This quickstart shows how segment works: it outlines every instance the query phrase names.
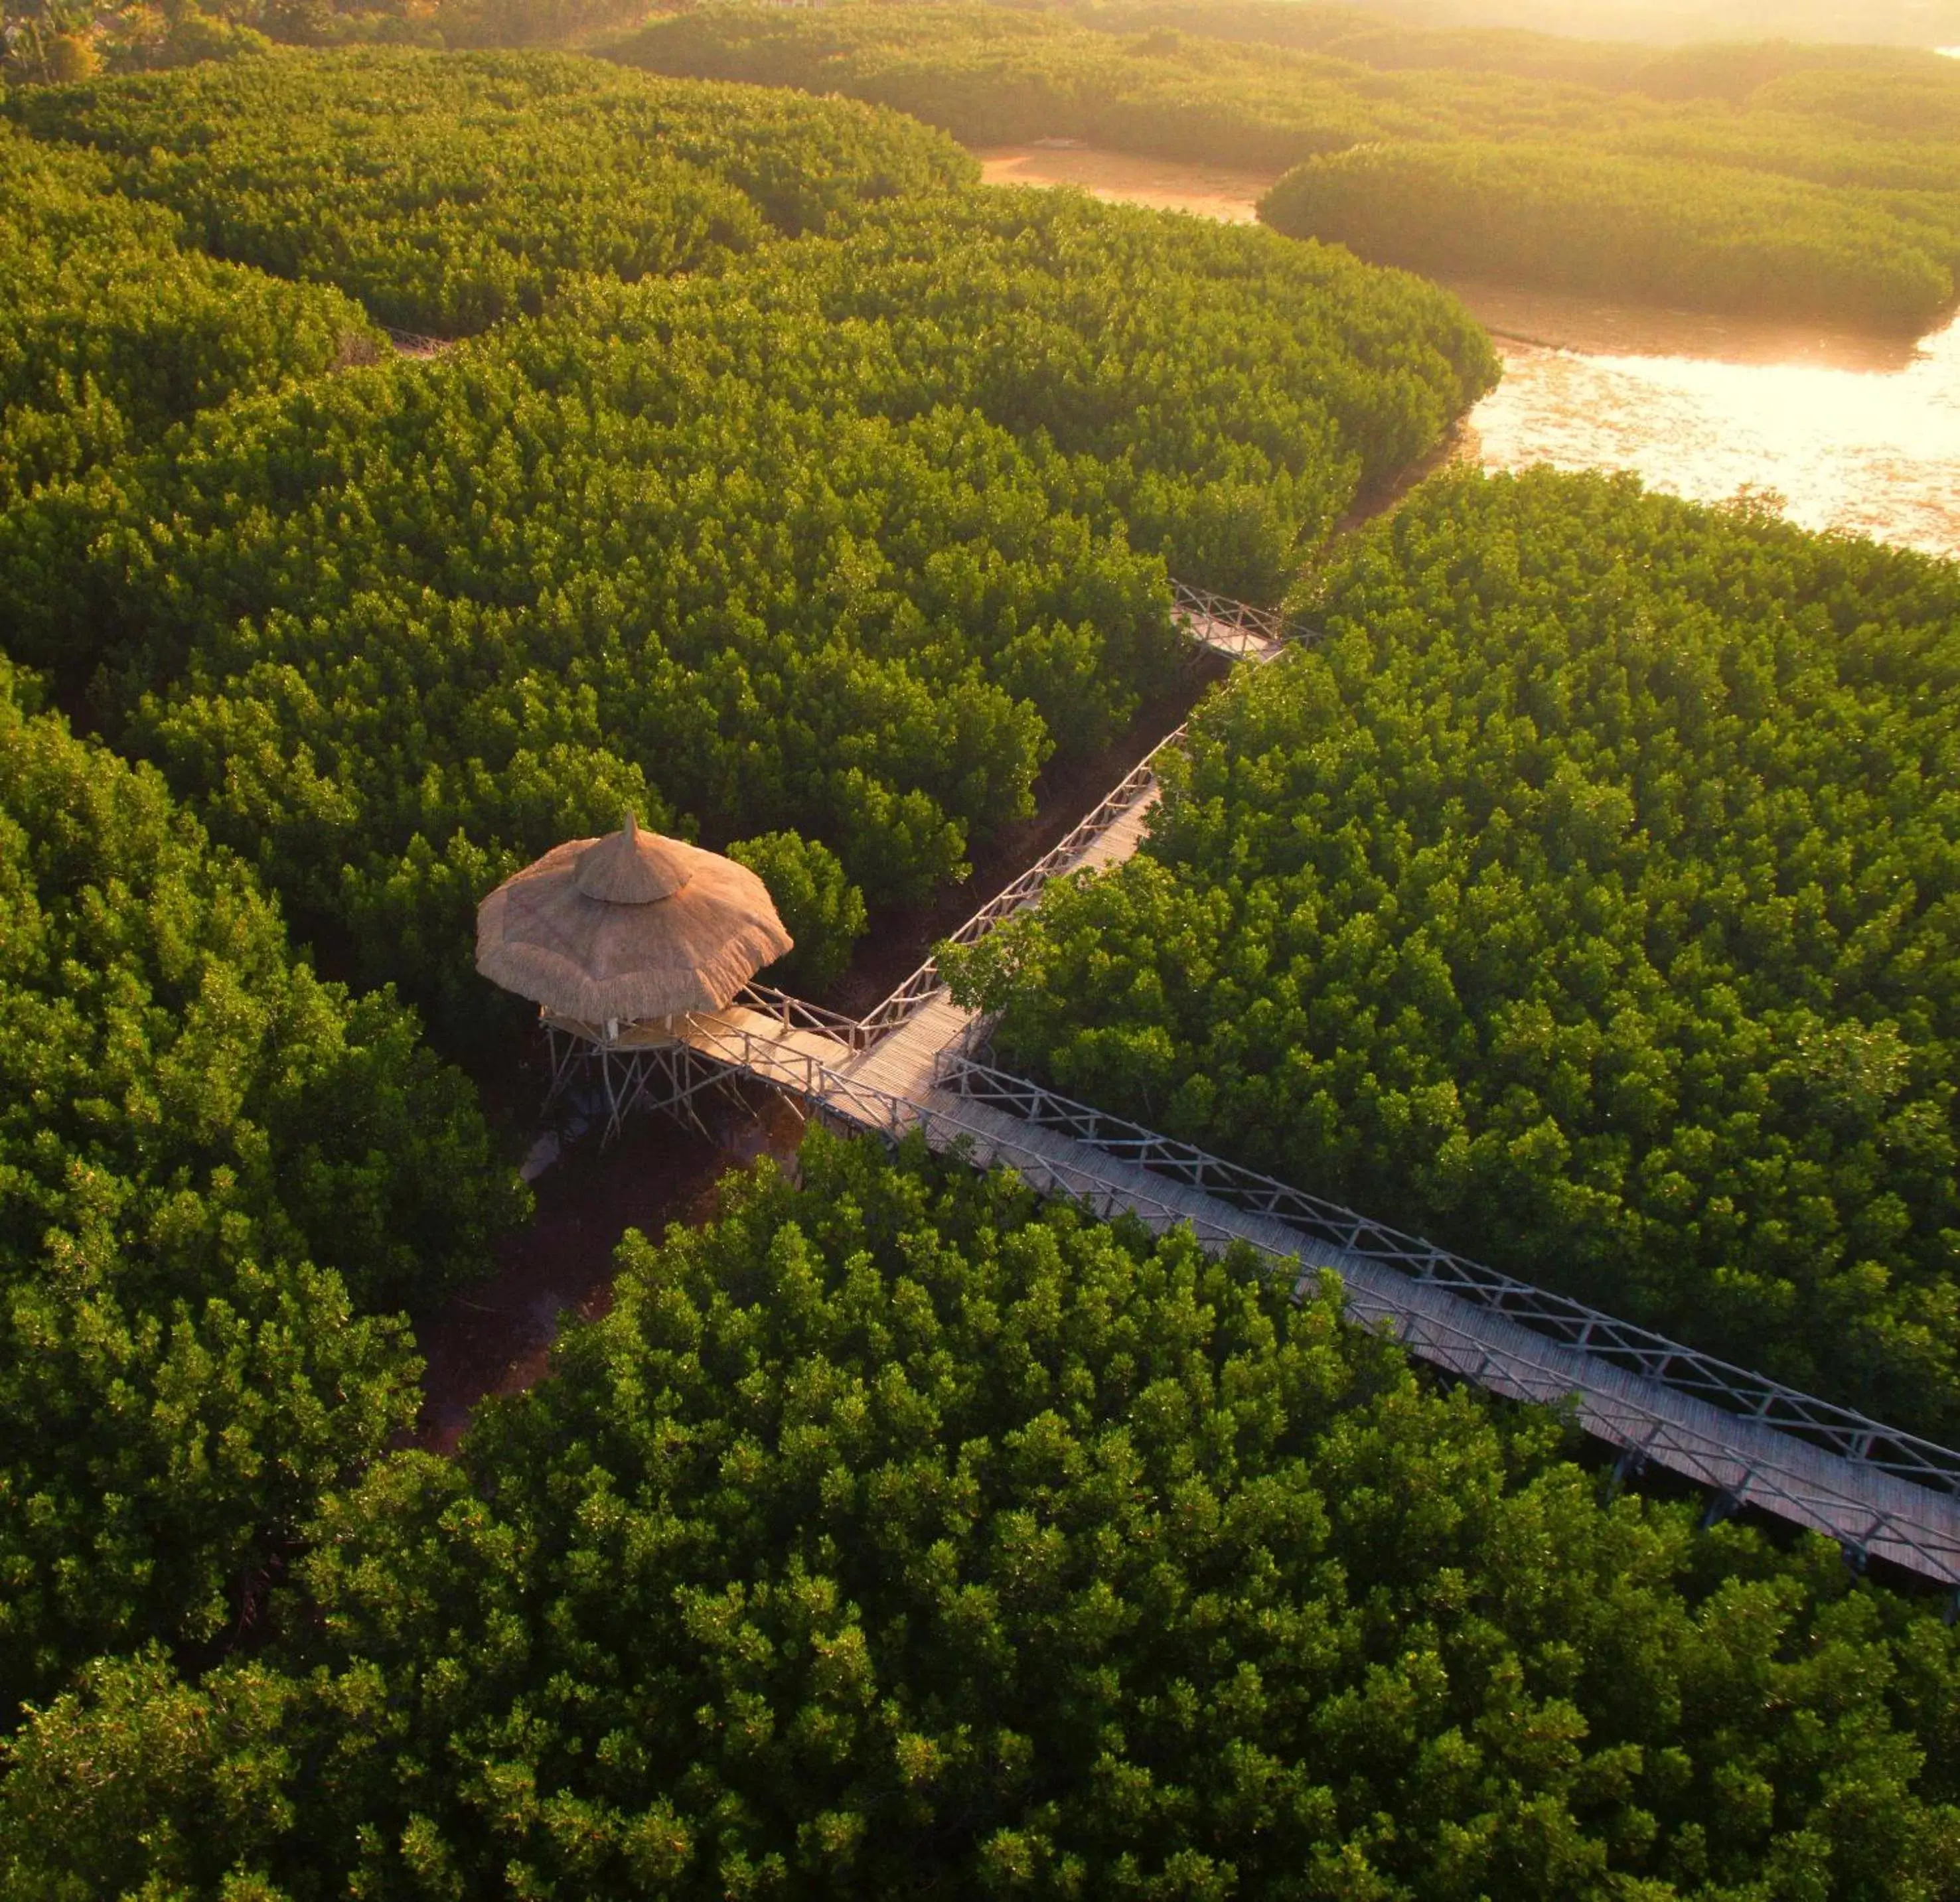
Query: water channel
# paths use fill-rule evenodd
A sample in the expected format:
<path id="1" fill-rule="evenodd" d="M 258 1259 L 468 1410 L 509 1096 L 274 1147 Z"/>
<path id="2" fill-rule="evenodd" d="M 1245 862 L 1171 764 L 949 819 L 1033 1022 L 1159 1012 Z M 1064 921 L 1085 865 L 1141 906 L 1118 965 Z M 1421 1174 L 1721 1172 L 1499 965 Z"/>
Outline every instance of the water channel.
<path id="1" fill-rule="evenodd" d="M 1722 501 L 1745 488 L 1777 501 L 1790 518 L 1810 529 L 1842 529 L 1950 556 L 1960 556 L 1960 320 L 1915 344 L 1818 328 L 1726 319 L 1456 281 L 1449 285 L 1493 333 L 1506 366 L 1503 383 L 1471 414 L 1463 452 L 1496 469 L 1537 463 L 1632 469 L 1651 486 L 1704 501 Z M 1099 197 L 1246 223 L 1272 175 L 1148 159 L 1078 147 L 1039 145 L 985 150 L 977 154 L 990 183 L 1079 186 Z"/>

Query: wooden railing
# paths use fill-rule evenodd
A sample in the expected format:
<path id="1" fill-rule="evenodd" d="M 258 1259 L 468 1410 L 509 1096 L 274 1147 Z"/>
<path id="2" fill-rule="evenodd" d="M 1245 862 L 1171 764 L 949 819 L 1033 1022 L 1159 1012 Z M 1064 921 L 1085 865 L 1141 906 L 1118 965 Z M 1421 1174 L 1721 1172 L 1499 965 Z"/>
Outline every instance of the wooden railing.
<path id="1" fill-rule="evenodd" d="M 1949 1588 L 1960 1587 L 1960 1515 L 1952 1509 L 1955 1454 L 1650 1337 L 1670 1356 L 1700 1363 L 1704 1384 L 1689 1386 L 1613 1363 L 1598 1330 L 1634 1331 L 1602 1315 L 1569 1341 L 1533 1331 L 1519 1307 L 1475 1298 L 1503 1279 L 1472 1264 L 1462 1285 L 1438 1270 L 1443 1252 L 1304 1197 L 1331 1248 L 1360 1267 L 1392 1265 L 1392 1274 L 1344 1277 L 1344 1300 L 1352 1319 L 1389 1328 L 1410 1353 L 1509 1398 L 1573 1409 L 1580 1426 L 1637 1460 L 1650 1460 L 1728 1496 L 1838 1538 L 1852 1554 L 1876 1554 Z M 934 1147 L 966 1152 L 978 1163 L 1011 1166 L 1037 1192 L 1069 1197 L 1104 1220 L 1128 1215 L 1158 1235 L 1187 1226 L 1208 1249 L 1243 1245 L 1270 1271 L 1287 1274 L 1302 1295 L 1318 1283 L 1315 1269 L 1251 1232 L 1238 1204 L 1214 1194 L 1211 1182 L 1265 1200 L 1283 1223 L 1298 1192 L 1010 1078 L 967 1075 L 968 1094 L 936 1090 L 929 1102 L 895 1096 L 765 1036 L 709 1019 L 700 1023 L 692 1047 L 730 1068 L 788 1088 L 836 1121 L 897 1141 L 916 1131 Z M 1014 1115 L 991 1112 L 990 1094 L 1014 1098 L 1034 1112 L 1083 1118 L 1109 1143 L 1163 1145 L 1172 1169 L 1206 1168 L 1204 1202 L 1161 1198 L 1102 1163 L 1152 1163 L 1023 1115 L 1028 1136 L 1016 1137 Z M 1432 1283 L 1427 1302 L 1398 1299 L 1395 1288 Z M 1560 1303 L 1522 1283 L 1507 1283 L 1507 1293 Z M 1723 1409 L 1712 1403 L 1718 1391 L 1755 1404 Z"/>
<path id="2" fill-rule="evenodd" d="M 1137 806 L 1153 796 L 1157 784 L 1155 763 L 1166 750 L 1182 746 L 1188 729 L 1182 725 L 1152 749 L 1116 787 L 1057 845 L 942 941 L 960 946 L 978 941 L 1006 918 L 1035 903 L 1045 886 L 1068 869 Z M 1187 633 L 1216 647 L 1220 642 L 1196 631 L 1193 622 L 1201 619 L 1239 640 L 1238 652 L 1269 660 L 1284 649 L 1288 626 L 1282 615 L 1173 580 L 1174 611 Z M 941 988 L 936 957 L 928 959 L 857 1024 L 852 1048 L 866 1048 L 902 1024 Z"/>
<path id="3" fill-rule="evenodd" d="M 1172 579 L 1173 616 L 1192 635 L 1206 644 L 1242 657 L 1267 650 L 1289 638 L 1287 619 L 1278 611 L 1261 609 Z M 1208 631 L 1201 631 L 1198 624 L 1209 624 Z"/>
<path id="4" fill-rule="evenodd" d="M 972 944 L 988 935 L 1001 921 L 1035 904 L 1046 886 L 1084 855 L 1096 841 L 1156 792 L 1155 762 L 1166 749 L 1181 743 L 1185 730 L 1181 727 L 1153 749 L 1113 790 L 1061 841 L 941 942 L 957 946 Z M 865 1048 L 899 1026 L 942 988 L 936 956 L 930 958 L 862 1019 L 858 1028 Z"/>
<path id="5" fill-rule="evenodd" d="M 1170 1181 L 1188 1185 L 1233 1207 L 1281 1223 L 1294 1232 L 1356 1258 L 1390 1267 L 1416 1283 L 1440 1287 L 1481 1311 L 1500 1315 L 1599 1362 L 1765 1424 L 1852 1461 L 1960 1498 L 1960 1453 L 1892 1428 L 1847 1407 L 1822 1401 L 1565 1297 L 1522 1281 L 1356 1212 L 973 1059 L 956 1045 L 941 1058 L 939 1085 L 967 1101 L 985 1105 Z"/>

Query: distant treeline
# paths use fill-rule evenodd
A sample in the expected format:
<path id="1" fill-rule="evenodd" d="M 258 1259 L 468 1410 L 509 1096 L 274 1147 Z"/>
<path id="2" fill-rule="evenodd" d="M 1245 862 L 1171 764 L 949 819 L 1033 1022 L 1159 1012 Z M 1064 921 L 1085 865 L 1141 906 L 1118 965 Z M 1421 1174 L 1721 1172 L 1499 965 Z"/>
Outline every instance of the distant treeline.
<path id="1" fill-rule="evenodd" d="M 1704 166 L 1595 154 L 1545 145 L 1403 145 L 1363 146 L 1294 168 L 1261 202 L 1262 218 L 1281 232 L 1343 243 L 1371 259 L 1432 272 L 1630 299 L 1774 316 L 1842 320 L 1917 333 L 1951 301 L 1953 278 L 1940 253 L 1959 250 L 1960 231 L 1908 218 L 1859 194 L 1762 173 L 1726 172 L 1712 189 Z M 1960 199 L 1936 208 L 1960 218 Z"/>
<path id="2" fill-rule="evenodd" d="M 1794 24 L 1736 31 L 1732 38 L 1710 38 L 1707 27 L 1723 12 L 1719 0 L 1701 8 L 1698 30 L 1672 45 L 1643 33 L 1613 31 L 1631 25 L 1634 14 L 1592 0 L 1577 17 L 1570 0 L 1550 0 L 1545 25 L 1532 30 L 1503 16 L 1529 11 L 1529 3 L 1407 0 L 1376 8 L 1324 3 L 1324 0 L 1054 0 L 1053 11 L 1087 27 L 1125 35 L 1164 26 L 1204 37 L 1317 52 L 1381 70 L 1461 68 L 1643 93 L 1657 99 L 1739 98 L 1782 73 L 1817 68 L 1917 72 L 1925 66 L 1923 40 L 1881 44 L 1879 16 L 1885 0 L 1854 0 L 1857 21 L 1874 30 L 1847 36 L 1806 32 Z M 1949 8 L 1957 44 L 1960 43 L 1960 0 L 1936 0 Z M 1650 16 L 1656 0 L 1631 0 L 1633 7 Z M 1582 26 L 1592 37 L 1572 37 Z"/>
<path id="3" fill-rule="evenodd" d="M 1580 0 L 1586 30 L 1602 37 L 1666 46 L 1720 37 L 1738 40 L 1783 38 L 1799 41 L 1870 43 L 1913 47 L 1960 44 L 1960 0 Z M 1570 32 L 1575 24 L 1575 0 L 1383 0 L 1396 16 L 1440 25 L 1527 29 L 1551 35 Z"/>
<path id="4" fill-rule="evenodd" d="M 1901 49 L 1775 46 L 1692 47 L 1666 53 L 1513 33 L 1420 31 L 1373 23 L 1343 9 L 1243 5 L 1031 11 L 986 5 L 861 5 L 813 12 L 707 7 L 658 21 L 613 47 L 615 57 L 658 70 L 838 91 L 902 108 L 976 145 L 1062 135 L 1119 150 L 1274 171 L 1301 167 L 1262 208 L 1277 229 L 1344 242 L 1364 257 L 1428 270 L 1732 311 L 1788 313 L 1895 330 L 1923 330 L 1953 301 L 1960 259 L 1960 63 Z"/>
<path id="5" fill-rule="evenodd" d="M 1506 75 L 1420 72 L 1377 75 L 1347 62 L 1269 47 L 1237 45 L 1163 27 L 1122 37 L 1077 27 L 1059 15 L 963 2 L 959 5 L 864 5 L 811 11 L 729 5 L 701 8 L 659 20 L 609 49 L 613 57 L 662 72 L 758 81 L 867 98 L 910 112 L 971 145 L 1018 141 L 1053 134 L 1170 157 L 1278 170 L 1312 155 L 1385 137 L 1472 137 L 1582 126 L 1596 110 L 1596 95 Z"/>
<path id="6" fill-rule="evenodd" d="M 14 83 L 62 83 L 108 74 L 165 69 L 262 52 L 275 43 L 326 48 L 370 43 L 441 49 L 562 46 L 595 29 L 630 23 L 648 12 L 647 0 L 171 0 L 161 7 L 144 0 L 110 0 L 91 8 L 72 0 L 0 0 L 0 78 Z"/>

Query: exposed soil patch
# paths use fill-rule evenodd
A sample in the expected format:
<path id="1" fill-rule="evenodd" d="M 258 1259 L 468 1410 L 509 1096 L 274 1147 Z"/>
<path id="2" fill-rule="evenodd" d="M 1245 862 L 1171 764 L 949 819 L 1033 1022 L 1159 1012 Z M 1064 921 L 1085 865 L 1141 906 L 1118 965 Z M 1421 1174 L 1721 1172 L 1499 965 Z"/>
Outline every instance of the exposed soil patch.
<path id="1" fill-rule="evenodd" d="M 397 356 L 419 359 L 430 359 L 441 356 L 454 348 L 457 339 L 444 339 L 399 330 L 390 326 L 383 326 Z"/>
<path id="2" fill-rule="evenodd" d="M 765 1154 L 788 1160 L 802 1134 L 802 1118 L 785 1100 L 759 1090 L 702 1105 L 709 1137 L 688 1131 L 663 1117 L 642 1114 L 628 1119 L 618 1139 L 602 1150 L 597 1127 L 567 1144 L 559 1160 L 534 1184 L 537 1207 L 531 1221 L 498 1245 L 494 1274 L 456 1295 L 416 1325 L 418 1341 L 427 1363 L 415 1445 L 442 1455 L 453 1453 L 476 1402 L 488 1395 L 520 1392 L 543 1377 L 565 1318 L 596 1319 L 611 1306 L 614 1251 L 629 1228 L 657 1239 L 671 1222 L 698 1224 L 712 1216 L 719 1179 Z"/>
<path id="3" fill-rule="evenodd" d="M 1684 310 L 1446 276 L 1439 279 L 1493 336 L 1505 340 L 1604 357 L 1656 357 L 1691 358 L 1746 366 L 1798 364 L 1855 372 L 1897 374 L 1910 367 L 1915 350 L 1911 341 L 1809 321 L 1756 318 Z"/>
<path id="4" fill-rule="evenodd" d="M 1427 454 L 1386 480 L 1364 486 L 1336 523 L 1324 554 L 1332 554 L 1344 537 L 1379 517 L 1393 513 L 1420 484 L 1444 468 L 1461 463 L 1477 464 L 1481 458 L 1481 440 L 1467 415 L 1459 418 Z"/>
<path id="5" fill-rule="evenodd" d="M 1052 764 L 1035 782 L 1036 813 L 978 845 L 972 853 L 972 873 L 964 883 L 945 888 L 925 907 L 875 911 L 851 968 L 816 1002 L 857 1017 L 867 1013 L 926 961 L 932 947 L 1061 841 L 1159 742 L 1179 727 L 1203 695 L 1230 671 L 1223 657 L 1194 647 L 1173 689 L 1147 702 L 1122 735 L 1092 757 L 1059 768 Z"/>
<path id="6" fill-rule="evenodd" d="M 1276 181 L 1280 173 L 1153 157 L 1080 145 L 1071 142 L 975 148 L 973 155 L 981 161 L 983 183 L 1042 186 L 1075 186 L 1106 202 L 1132 203 L 1158 209 L 1185 212 L 1224 222 L 1254 222 L 1258 201 Z"/>

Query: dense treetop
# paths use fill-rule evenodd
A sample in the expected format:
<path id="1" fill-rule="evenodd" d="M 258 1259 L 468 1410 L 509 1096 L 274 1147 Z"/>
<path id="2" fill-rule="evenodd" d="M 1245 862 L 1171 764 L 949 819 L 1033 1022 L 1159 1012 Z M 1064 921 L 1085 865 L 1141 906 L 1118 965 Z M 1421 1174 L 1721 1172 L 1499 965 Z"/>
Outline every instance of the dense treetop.
<path id="1" fill-rule="evenodd" d="M 154 1636 L 208 1640 L 237 1611 L 236 1593 L 328 1486 L 345 1482 L 413 1414 L 415 1367 L 401 1324 L 374 1316 L 482 1272 L 491 1230 L 516 1212 L 516 1183 L 497 1165 L 469 1086 L 421 1047 L 412 1020 L 384 993 L 354 1000 L 293 959 L 277 911 L 245 870 L 172 803 L 157 774 L 73 738 L 58 718 L 24 712 L 12 675 L 0 663 L 0 1721 L 90 1652 Z"/>
<path id="2" fill-rule="evenodd" d="M 759 383 L 605 342 L 571 326 L 522 346 L 352 374 L 264 414 L 237 418 L 133 479 L 107 517 L 62 523 L 89 545 L 54 624 L 125 631 L 126 731 L 313 920 L 339 919 L 371 973 L 481 997 L 469 968 L 470 911 L 491 883 L 559 839 L 606 829 L 628 803 L 658 828 L 709 826 L 709 842 L 790 825 L 823 837 L 879 901 L 919 898 L 959 870 L 967 832 L 1022 816 L 1052 739 L 1041 708 L 1091 742 L 1176 656 L 1160 567 L 1052 502 L 1035 465 L 1005 433 L 952 410 L 898 423 L 778 405 Z"/>
<path id="3" fill-rule="evenodd" d="M 326 287 L 303 287 L 206 256 L 185 241 L 182 222 L 167 211 L 134 202 L 116 191 L 110 167 L 89 154 L 37 143 L 0 121 L 0 507 L 47 479 L 71 476 L 150 445 L 199 409 L 379 352 L 381 343 L 357 304 Z"/>
<path id="4" fill-rule="evenodd" d="M 970 954 L 961 982 L 1005 1009 L 1001 1051 L 1083 1096 L 1812 1389 L 1946 1437 L 1960 1422 L 1960 1217 L 1955 1200 L 1955 1086 L 1960 1080 L 1959 579 L 1949 564 L 1641 493 L 1631 480 L 1542 474 L 1439 481 L 1341 554 L 1315 600 L 1328 637 L 1309 653 L 1243 682 L 1203 714 L 1144 856 L 1107 877 L 1050 899 Z"/>
<path id="5" fill-rule="evenodd" d="M 10 1894 L 205 1897 L 1042 1894 L 1201 1897 L 1836 1897 L 1924 1902 L 1948 1894 L 1960 1835 L 1952 1747 L 1960 1642 L 1930 1608 L 1859 1584 L 1825 1545 L 1780 1556 L 1735 1528 L 1696 1533 L 1694 1506 L 1603 1500 L 1551 1423 L 1418 1380 L 1387 1344 L 1343 1326 L 1324 1296 L 1294 1306 L 1242 1261 L 1096 1225 L 994 1177 L 813 1137 L 795 1189 L 768 1167 L 730 1188 L 711 1227 L 625 1243 L 614 1312 L 565 1344 L 556 1378 L 479 1420 L 457 1465 L 398 1456 L 324 1506 L 271 1650 L 184 1682 L 158 1655 L 100 1662 L 15 1739 L 0 1805 L 0 1872 Z"/>
<path id="6" fill-rule="evenodd" d="M 1045 12 L 991 5 L 863 5 L 810 12 L 713 6 L 660 18 L 613 49 L 616 57 L 663 72 L 765 80 L 895 104 L 975 144 L 1064 135 L 1121 149 L 1275 170 L 1305 166 L 1267 208 L 1279 229 L 1347 242 L 1363 256 L 1441 272 L 1465 270 L 1466 251 L 1507 280 L 1731 310 L 1786 308 L 1883 328 L 1923 328 L 1953 297 L 1960 262 L 1960 68 L 1930 54 L 1866 49 L 1695 48 L 1666 56 L 1513 35 L 1417 33 L 1312 8 L 1227 7 L 1217 37 L 1200 9 L 1144 6 Z M 1632 212 L 1644 278 L 1629 271 L 1613 248 Z"/>
<path id="7" fill-rule="evenodd" d="M 1488 341 L 1453 300 L 1402 274 L 1360 269 L 1339 250 L 1274 243 L 1263 234 L 1046 194 L 989 191 L 892 207 L 845 242 L 771 254 L 682 307 L 656 299 L 610 301 L 571 315 L 612 332 L 768 372 L 771 389 L 829 409 L 849 402 L 896 418 L 935 403 L 975 409 L 1038 452 L 1051 447 L 1068 459 L 1069 482 L 1098 524 L 1120 522 L 1181 576 L 1257 600 L 1277 600 L 1298 562 L 1358 497 L 1383 487 L 1436 444 L 1452 421 L 1495 383 L 1498 366 Z"/>
<path id="8" fill-rule="evenodd" d="M 1494 375 L 1489 345 L 1450 301 L 1411 278 L 1363 269 L 1335 252 L 1042 195 L 963 192 L 873 209 L 847 235 L 781 240 L 716 272 L 631 286 L 588 278 L 542 322 L 505 326 L 447 358 L 364 367 L 206 419 L 183 442 L 89 484 L 52 487 L 0 524 L 0 593 L 14 652 L 97 692 L 121 739 L 155 758 L 218 833 L 259 864 L 308 930 L 349 934 L 364 974 L 406 981 L 424 1000 L 484 999 L 467 966 L 469 908 L 495 879 L 561 839 L 612 825 L 622 803 L 714 844 L 791 829 L 828 847 L 872 902 L 915 902 L 963 869 L 967 842 L 1025 814 L 1042 762 L 1101 746 L 1175 659 L 1161 568 L 1268 598 L 1358 494 L 1425 451 Z"/>
<path id="9" fill-rule="evenodd" d="M 14 95 L 8 108 L 40 137 L 84 142 L 119 157 L 113 174 L 124 191 L 173 208 L 207 250 L 292 278 L 329 281 L 361 298 L 380 321 L 446 336 L 473 332 L 505 316 L 536 310 L 570 278 L 597 272 L 628 278 L 711 267 L 776 232 L 838 228 L 870 201 L 963 183 L 974 168 L 949 142 L 895 114 L 775 91 L 670 84 L 590 60 L 546 54 L 449 56 L 371 48 L 336 56 L 289 54 Z"/>

